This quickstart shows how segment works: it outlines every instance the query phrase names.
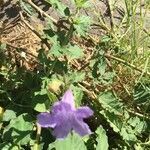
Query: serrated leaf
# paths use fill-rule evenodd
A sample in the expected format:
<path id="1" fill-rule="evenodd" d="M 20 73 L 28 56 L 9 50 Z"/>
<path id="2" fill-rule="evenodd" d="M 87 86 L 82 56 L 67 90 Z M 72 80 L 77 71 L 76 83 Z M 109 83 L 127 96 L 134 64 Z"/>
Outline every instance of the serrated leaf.
<path id="1" fill-rule="evenodd" d="M 56 57 L 61 57 L 63 54 L 64 51 L 65 53 L 66 49 L 61 47 L 58 43 L 54 43 L 52 47 L 51 46 L 50 55 L 54 55 Z"/>
<path id="2" fill-rule="evenodd" d="M 102 126 L 101 126 L 97 128 L 96 133 L 98 136 L 96 139 L 97 143 L 98 143 L 96 147 L 96 150 L 108 150 L 109 145 L 108 144 L 108 138 L 106 134 L 106 132 L 103 128 Z"/>
<path id="3" fill-rule="evenodd" d="M 112 80 L 115 75 L 115 73 L 113 72 L 106 72 L 104 75 L 104 79 L 109 82 L 112 81 Z"/>
<path id="4" fill-rule="evenodd" d="M 6 110 L 3 115 L 3 121 L 10 121 L 11 119 L 15 119 L 16 117 L 16 113 L 12 110 Z"/>
<path id="5" fill-rule="evenodd" d="M 122 106 L 123 108 L 123 104 L 122 103 L 118 101 L 118 98 L 117 100 L 111 92 L 103 92 L 105 93 L 101 93 L 98 98 L 99 101 L 104 109 L 111 111 L 109 112 L 114 112 L 115 114 L 122 115 L 123 111 Z"/>
<path id="6" fill-rule="evenodd" d="M 140 135 L 143 131 L 144 133 L 146 126 L 147 128 L 147 125 L 145 121 L 140 121 L 135 127 L 134 132 L 135 130 L 135 134 Z"/>
<path id="7" fill-rule="evenodd" d="M 79 18 L 74 18 L 74 26 L 78 35 L 81 36 L 85 36 L 86 33 L 90 27 L 90 26 L 92 22 L 91 18 L 87 16 L 83 16 L 85 15 L 78 17 Z"/>
<path id="8" fill-rule="evenodd" d="M 52 150 L 54 148 L 57 150 L 86 150 L 86 147 L 82 139 L 78 134 L 74 133 L 72 134 L 70 134 L 67 136 L 68 137 L 62 140 L 58 140 L 55 142 L 49 145 L 49 149 L 47 150 Z"/>
<path id="9" fill-rule="evenodd" d="M 137 117 L 133 117 L 129 119 L 128 122 L 131 126 L 135 127 L 140 121 L 141 120 Z"/>
<path id="10" fill-rule="evenodd" d="M 75 46 L 70 46 L 68 49 L 68 53 L 67 51 L 66 56 L 70 58 L 71 59 L 77 59 L 83 57 L 84 53 L 83 54 L 83 49 L 79 48 L 76 44 Z"/>
<path id="11" fill-rule="evenodd" d="M 130 126 L 124 126 L 121 130 L 121 132 L 120 133 L 124 140 L 129 141 L 136 141 L 137 139 L 134 133 L 134 132 Z"/>
<path id="12" fill-rule="evenodd" d="M 71 81 L 69 82 L 75 83 L 83 81 L 85 77 L 85 73 L 83 72 L 71 72 L 69 76 L 67 77 L 70 79 L 67 79 Z"/>
<path id="13" fill-rule="evenodd" d="M 119 116 L 115 115 L 113 112 L 111 113 L 105 110 L 106 111 L 103 110 L 99 112 L 106 118 L 110 125 L 113 129 L 114 131 L 119 133 L 119 132 L 121 129 L 123 125 L 123 123 Z"/>
<path id="14" fill-rule="evenodd" d="M 132 126 L 132 130 L 133 129 L 135 134 L 137 135 L 142 133 L 145 129 L 147 126 L 145 121 L 143 120 L 139 120 L 141 119 L 137 117 L 133 117 L 129 119 L 127 123 L 131 126 Z"/>
<path id="15" fill-rule="evenodd" d="M 110 125 L 113 129 L 114 131 L 118 133 L 122 136 L 124 140 L 129 141 L 136 141 L 137 139 L 135 133 L 135 132 L 129 124 L 127 124 L 127 122 L 122 119 L 123 117 L 124 116 L 119 116 L 113 113 L 113 112 L 111 113 L 107 111 L 103 111 L 105 110 L 99 112 L 106 118 Z"/>

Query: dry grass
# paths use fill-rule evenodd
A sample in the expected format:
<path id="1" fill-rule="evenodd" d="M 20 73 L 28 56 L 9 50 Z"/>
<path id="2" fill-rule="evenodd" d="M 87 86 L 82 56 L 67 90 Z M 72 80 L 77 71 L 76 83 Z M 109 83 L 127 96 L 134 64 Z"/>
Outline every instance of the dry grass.
<path id="1" fill-rule="evenodd" d="M 32 70 L 35 68 L 36 64 L 36 58 L 38 54 L 38 52 L 37 52 L 41 47 L 41 39 L 32 32 L 22 21 L 18 20 L 14 23 L 16 24 L 9 23 L 11 24 L 7 25 L 3 28 L 3 32 L 1 32 L 1 40 L 0 38 L 1 43 L 5 43 L 7 46 L 7 52 L 6 50 L 7 57 L 8 57 L 13 61 L 11 62 L 15 62 L 19 63 L 20 66 L 24 66 L 27 70 Z"/>

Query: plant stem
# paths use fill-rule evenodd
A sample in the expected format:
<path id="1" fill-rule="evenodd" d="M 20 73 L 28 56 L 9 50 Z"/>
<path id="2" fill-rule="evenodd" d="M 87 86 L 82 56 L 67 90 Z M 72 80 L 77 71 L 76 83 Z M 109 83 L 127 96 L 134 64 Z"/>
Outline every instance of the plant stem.
<path id="1" fill-rule="evenodd" d="M 41 131 L 41 126 L 37 124 L 37 131 L 35 143 L 33 149 L 34 150 L 39 150 L 39 143 Z"/>

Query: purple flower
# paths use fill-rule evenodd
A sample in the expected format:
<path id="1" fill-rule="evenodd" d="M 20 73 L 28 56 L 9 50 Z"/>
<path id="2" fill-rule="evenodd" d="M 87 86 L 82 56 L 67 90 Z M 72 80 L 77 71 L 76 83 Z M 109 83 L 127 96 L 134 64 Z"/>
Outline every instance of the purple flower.
<path id="1" fill-rule="evenodd" d="M 83 119 L 93 115 L 93 111 L 88 107 L 79 107 L 77 110 L 75 107 L 74 98 L 71 90 L 67 90 L 60 101 L 55 103 L 54 104 L 52 108 L 51 112 L 47 112 L 41 113 L 37 116 L 37 120 L 38 124 L 42 127 L 48 128 L 49 127 L 54 128 L 53 133 L 53 135 L 57 138 L 65 138 L 71 130 L 73 130 L 79 134 L 81 136 L 83 136 L 87 134 L 91 134 L 91 131 L 89 127 L 86 123 L 84 123 Z"/>

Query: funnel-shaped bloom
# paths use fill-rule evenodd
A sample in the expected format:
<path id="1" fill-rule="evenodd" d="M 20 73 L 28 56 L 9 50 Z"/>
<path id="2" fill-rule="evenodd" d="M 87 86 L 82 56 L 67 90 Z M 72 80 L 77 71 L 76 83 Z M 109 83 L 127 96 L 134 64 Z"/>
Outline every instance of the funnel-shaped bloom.
<path id="1" fill-rule="evenodd" d="M 54 104 L 52 108 L 51 112 L 40 113 L 37 117 L 37 121 L 40 126 L 43 127 L 47 128 L 49 127 L 54 128 L 53 133 L 53 135 L 57 138 L 65 138 L 71 130 L 73 130 L 80 135 L 83 136 L 87 134 L 91 134 L 91 131 L 89 127 L 86 123 L 84 123 L 83 119 L 93 115 L 93 111 L 88 107 L 79 107 L 77 110 L 75 107 L 74 98 L 71 90 L 67 90 L 60 101 L 55 103 Z"/>

